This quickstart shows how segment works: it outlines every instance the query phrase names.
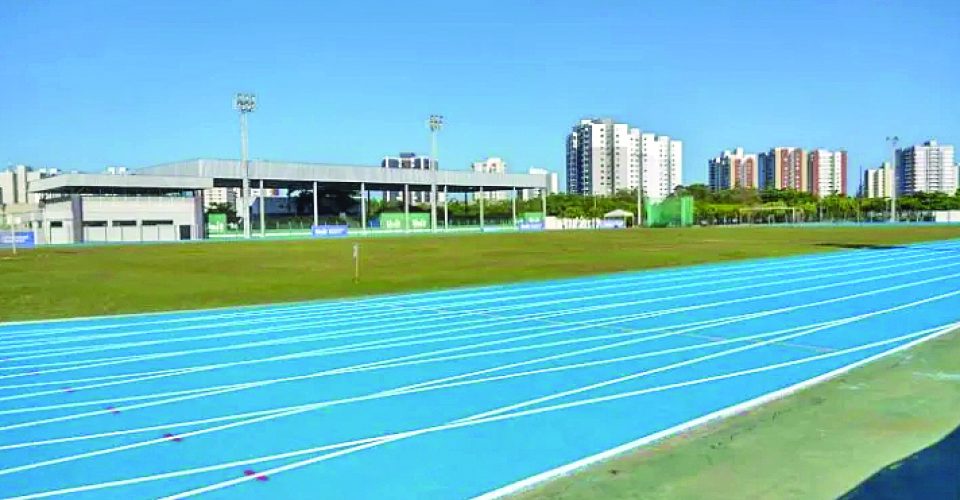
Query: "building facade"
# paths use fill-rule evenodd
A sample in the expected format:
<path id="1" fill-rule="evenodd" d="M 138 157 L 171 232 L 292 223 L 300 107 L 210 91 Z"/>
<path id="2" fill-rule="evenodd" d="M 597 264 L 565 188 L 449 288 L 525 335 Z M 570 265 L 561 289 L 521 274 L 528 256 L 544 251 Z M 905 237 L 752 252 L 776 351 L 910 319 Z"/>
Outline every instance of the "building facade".
<path id="1" fill-rule="evenodd" d="M 529 174 L 538 175 L 543 175 L 547 176 L 547 194 L 550 195 L 559 193 L 559 177 L 557 173 L 543 168 L 532 167 L 528 171 Z M 529 200 L 540 196 L 539 190 L 531 189 L 522 190 L 522 199 Z"/>
<path id="2" fill-rule="evenodd" d="M 716 191 L 736 188 L 759 189 L 760 185 L 760 176 L 759 159 L 757 154 L 745 153 L 743 149 L 738 147 L 732 151 L 728 150 L 723 151 L 720 156 L 713 158 L 708 162 L 709 174 L 709 185 L 711 190 Z"/>
<path id="3" fill-rule="evenodd" d="M 429 157 L 417 155 L 416 153 L 405 152 L 395 156 L 385 156 L 381 162 L 381 168 L 400 169 L 429 170 L 436 170 L 438 166 L 438 162 L 432 162 Z M 424 192 L 410 192 L 410 203 L 416 204 L 421 203 L 430 203 L 430 193 Z M 384 201 L 391 202 L 402 202 L 404 193 L 401 191 L 386 191 L 383 193 Z"/>
<path id="4" fill-rule="evenodd" d="M 566 155 L 567 192 L 579 194 L 608 196 L 624 190 L 636 190 L 642 181 L 644 195 L 653 199 L 663 199 L 682 183 L 682 141 L 650 133 L 643 133 L 640 129 L 608 119 L 583 119 L 575 126 L 567 138 Z"/>
<path id="5" fill-rule="evenodd" d="M 498 173 L 502 174 L 507 172 L 507 165 L 502 158 L 496 157 L 490 157 L 481 161 L 472 163 L 471 168 L 472 171 L 482 173 Z M 509 199 L 509 193 L 501 191 L 496 192 L 489 192 L 482 194 L 486 200 L 503 201 Z"/>
<path id="6" fill-rule="evenodd" d="M 891 189 L 893 185 L 893 170 L 890 165 L 890 162 L 884 162 L 880 167 L 866 170 L 863 173 L 861 196 L 867 198 L 887 198 L 891 196 Z"/>
<path id="7" fill-rule="evenodd" d="M 30 182 L 59 174 L 60 170 L 53 168 L 45 168 L 35 169 L 26 165 L 16 165 L 5 171 L 0 172 L 0 205 L 8 206 L 13 205 L 36 205 L 39 201 L 39 195 L 29 193 L 28 186 Z"/>
<path id="8" fill-rule="evenodd" d="M 808 177 L 810 181 L 810 192 L 817 196 L 843 195 L 847 194 L 846 184 L 847 174 L 847 152 L 842 150 L 834 151 L 822 149 L 811 150 L 808 156 Z"/>
<path id="9" fill-rule="evenodd" d="M 803 148 L 781 146 L 772 148 L 768 152 L 757 155 L 760 166 L 760 179 L 759 184 L 761 189 L 786 189 L 809 192 L 811 188 L 807 165 L 807 153 Z"/>
<path id="10" fill-rule="evenodd" d="M 896 177 L 898 194 L 908 195 L 920 192 L 938 192 L 954 195 L 958 187 L 957 177 L 958 173 L 954 161 L 954 145 L 941 145 L 934 139 L 921 144 L 896 150 Z"/>
<path id="11" fill-rule="evenodd" d="M 237 201 L 239 197 L 240 188 L 217 187 L 203 190 L 204 206 L 208 209 L 216 205 L 226 205 L 235 210 L 237 206 Z"/>

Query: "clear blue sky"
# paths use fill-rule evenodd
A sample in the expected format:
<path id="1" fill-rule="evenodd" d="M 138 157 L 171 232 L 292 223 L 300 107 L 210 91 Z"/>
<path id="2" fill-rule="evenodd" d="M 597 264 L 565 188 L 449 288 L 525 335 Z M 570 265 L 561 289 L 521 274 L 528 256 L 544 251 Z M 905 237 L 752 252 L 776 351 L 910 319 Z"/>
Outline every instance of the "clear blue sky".
<path id="1" fill-rule="evenodd" d="M 448 121 L 440 140 L 442 168 L 462 168 L 486 156 L 503 156 L 515 172 L 539 165 L 563 173 L 565 135 L 580 117 L 608 116 L 685 141 L 684 182 L 704 181 L 707 159 L 735 145 L 758 151 L 777 144 L 848 149 L 851 163 L 850 190 L 855 190 L 857 166 L 874 166 L 887 155 L 884 136 L 895 133 L 909 143 L 933 137 L 955 144 L 960 142 L 960 1 L 893 1 L 728 2 L 724 1 L 567 1 L 395 2 L 95 1 L 8 0 L 0 3 L 0 162 L 96 171 L 108 165 L 140 166 L 193 157 L 239 157 L 238 124 L 230 101 L 237 90 L 256 92 L 261 106 L 251 118 L 251 157 L 375 165 L 384 154 L 430 149 L 425 120 L 430 113 L 443 113 Z"/>

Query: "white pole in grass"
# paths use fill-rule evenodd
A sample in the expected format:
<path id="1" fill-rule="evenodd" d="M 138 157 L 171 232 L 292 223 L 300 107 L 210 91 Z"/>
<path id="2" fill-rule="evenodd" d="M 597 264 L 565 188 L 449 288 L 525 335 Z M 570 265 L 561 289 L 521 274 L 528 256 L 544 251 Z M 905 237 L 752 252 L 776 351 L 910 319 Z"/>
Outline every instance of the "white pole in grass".
<path id="1" fill-rule="evenodd" d="M 359 255 L 360 247 L 359 243 L 354 243 L 353 248 L 354 274 L 354 284 L 359 283 L 360 275 L 360 262 Z"/>

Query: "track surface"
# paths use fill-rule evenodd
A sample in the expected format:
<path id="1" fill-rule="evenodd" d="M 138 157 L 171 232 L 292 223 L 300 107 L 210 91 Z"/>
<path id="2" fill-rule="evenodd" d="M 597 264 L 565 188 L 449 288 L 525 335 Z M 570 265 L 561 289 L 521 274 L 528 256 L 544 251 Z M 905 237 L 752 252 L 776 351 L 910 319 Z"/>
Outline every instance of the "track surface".
<path id="1" fill-rule="evenodd" d="M 203 311 L 0 325 L 0 493 L 5 496 L 92 498 L 184 497 L 202 493 L 212 498 L 463 498 L 494 491 L 529 477 L 812 378 L 948 328 L 960 319 L 960 241 L 553 281 L 371 298 Z"/>

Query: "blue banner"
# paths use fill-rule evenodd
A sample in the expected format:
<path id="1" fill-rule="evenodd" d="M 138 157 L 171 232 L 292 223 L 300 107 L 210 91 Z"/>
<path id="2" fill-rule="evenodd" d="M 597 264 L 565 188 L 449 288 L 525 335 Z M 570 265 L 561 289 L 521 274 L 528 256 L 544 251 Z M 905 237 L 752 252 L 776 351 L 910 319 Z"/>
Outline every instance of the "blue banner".
<path id="1" fill-rule="evenodd" d="M 36 245 L 35 236 L 33 232 L 21 232 L 11 233 L 3 229 L 0 233 L 0 247 L 8 248 L 12 248 L 12 242 L 15 241 L 17 248 L 34 248 Z"/>
<path id="2" fill-rule="evenodd" d="M 348 235 L 348 225 L 315 225 L 311 227 L 311 236 L 321 238 L 332 237 L 343 237 Z"/>
<path id="3" fill-rule="evenodd" d="M 545 226 L 543 221 L 537 222 L 524 222 L 518 223 L 518 231 L 540 231 L 544 230 Z"/>
<path id="4" fill-rule="evenodd" d="M 605 219 L 600 221 L 598 227 L 602 229 L 618 229 L 626 227 L 625 220 L 621 219 Z"/>

